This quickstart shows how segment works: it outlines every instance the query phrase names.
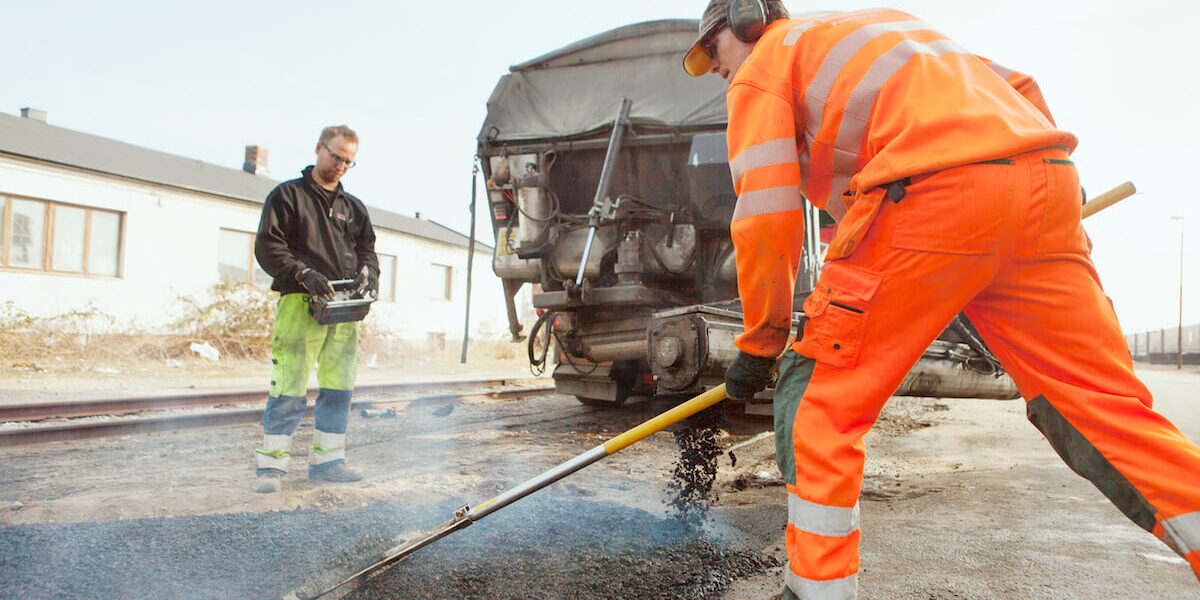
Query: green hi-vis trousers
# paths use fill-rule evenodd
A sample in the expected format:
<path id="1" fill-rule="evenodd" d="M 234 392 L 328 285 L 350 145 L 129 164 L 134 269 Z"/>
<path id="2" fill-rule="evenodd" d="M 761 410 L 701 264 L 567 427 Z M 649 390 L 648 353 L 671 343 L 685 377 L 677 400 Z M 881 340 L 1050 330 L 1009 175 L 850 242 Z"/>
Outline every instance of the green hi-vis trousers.
<path id="1" fill-rule="evenodd" d="M 309 375 L 315 362 L 318 366 L 318 386 L 323 389 L 352 391 L 354 386 L 357 366 L 358 324 L 354 322 L 320 325 L 309 313 L 309 294 L 294 293 L 282 296 L 279 300 L 272 346 L 272 359 L 273 365 L 270 396 L 305 396 Z"/>
<path id="2" fill-rule="evenodd" d="M 354 322 L 320 325 L 309 313 L 309 294 L 293 293 L 281 297 L 278 304 L 272 347 L 272 371 L 269 397 L 263 420 L 266 448 L 258 451 L 259 469 L 285 470 L 290 438 L 306 411 L 307 384 L 314 362 L 318 365 L 317 375 L 319 390 L 315 403 L 314 427 L 319 434 L 329 434 L 343 437 L 346 431 L 352 391 L 354 387 L 357 367 L 358 324 Z M 328 453 L 324 458 L 334 458 L 336 453 Z"/>

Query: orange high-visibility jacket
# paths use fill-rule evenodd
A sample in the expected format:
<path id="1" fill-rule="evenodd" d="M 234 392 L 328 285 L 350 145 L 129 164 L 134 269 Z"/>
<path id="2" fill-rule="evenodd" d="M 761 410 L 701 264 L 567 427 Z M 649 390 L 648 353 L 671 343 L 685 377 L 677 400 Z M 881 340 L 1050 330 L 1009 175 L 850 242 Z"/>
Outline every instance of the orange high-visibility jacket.
<path id="1" fill-rule="evenodd" d="M 873 218 L 881 186 L 912 176 L 967 164 L 1003 158 L 1056 144 L 1074 150 L 1076 137 L 1056 129 L 1038 87 L 1031 78 L 975 56 L 916 18 L 897 10 L 877 9 L 772 22 L 734 78 L 727 93 L 729 162 L 738 198 L 731 226 L 746 330 L 736 341 L 741 350 L 757 356 L 778 356 L 789 336 L 793 288 L 804 236 L 802 195 L 840 222 L 827 260 L 848 253 Z"/>

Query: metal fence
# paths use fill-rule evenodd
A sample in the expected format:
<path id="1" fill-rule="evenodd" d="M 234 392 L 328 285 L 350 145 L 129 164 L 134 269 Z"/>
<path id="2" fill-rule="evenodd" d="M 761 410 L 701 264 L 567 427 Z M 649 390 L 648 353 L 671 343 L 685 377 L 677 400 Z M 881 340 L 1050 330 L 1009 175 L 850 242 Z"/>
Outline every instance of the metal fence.
<path id="1" fill-rule="evenodd" d="M 1173 364 L 1177 362 L 1180 344 L 1179 329 L 1174 327 L 1160 329 L 1125 335 L 1126 340 L 1131 356 L 1137 361 L 1149 362 L 1155 364 Z M 1187 364 L 1200 364 L 1200 324 L 1183 327 L 1182 338 L 1183 362 Z"/>

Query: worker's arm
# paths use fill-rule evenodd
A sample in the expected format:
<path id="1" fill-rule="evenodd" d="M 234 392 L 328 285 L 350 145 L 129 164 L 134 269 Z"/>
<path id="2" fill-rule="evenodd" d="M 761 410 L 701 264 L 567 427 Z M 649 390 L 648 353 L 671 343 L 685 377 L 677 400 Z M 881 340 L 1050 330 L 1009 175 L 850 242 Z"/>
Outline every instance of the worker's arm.
<path id="1" fill-rule="evenodd" d="M 994 71 L 1043 113 L 1052 125 L 1056 125 L 1052 115 L 1037 83 L 1032 76 L 1009 69 L 984 57 L 978 57 Z"/>
<path id="2" fill-rule="evenodd" d="M 790 101 L 739 78 L 727 94 L 729 121 L 727 132 L 731 170 L 738 199 L 730 229 L 736 255 L 739 295 L 743 304 L 745 332 L 736 339 L 737 348 L 753 356 L 774 358 L 782 352 L 790 336 L 794 282 L 802 250 L 805 227 L 795 122 Z"/>
<path id="3" fill-rule="evenodd" d="M 287 232 L 291 230 L 296 217 L 294 202 L 290 202 L 286 193 L 278 186 L 268 196 L 264 204 L 255 243 L 255 256 L 263 270 L 276 279 L 290 277 L 294 278 L 308 266 L 300 261 L 290 249 L 287 242 Z"/>

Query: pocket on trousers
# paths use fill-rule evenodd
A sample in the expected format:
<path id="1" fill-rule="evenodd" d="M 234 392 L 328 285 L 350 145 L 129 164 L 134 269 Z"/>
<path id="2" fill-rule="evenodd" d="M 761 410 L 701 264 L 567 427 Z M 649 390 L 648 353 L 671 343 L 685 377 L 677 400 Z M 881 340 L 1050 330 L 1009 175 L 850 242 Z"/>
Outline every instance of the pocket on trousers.
<path id="1" fill-rule="evenodd" d="M 1088 253 L 1089 243 L 1081 223 L 1082 195 L 1080 188 L 1078 172 L 1073 164 L 1068 160 L 1043 158 L 1046 181 L 1046 203 L 1038 238 L 1037 251 L 1042 254 L 1057 253 Z"/>
<path id="2" fill-rule="evenodd" d="M 906 196 L 893 208 L 896 214 L 891 246 L 901 249 L 967 255 L 989 254 L 995 251 L 1001 235 L 1003 217 L 1009 213 L 1014 166 L 1007 164 L 976 164 L 948 169 L 917 179 L 908 187 Z"/>
<path id="3" fill-rule="evenodd" d="M 858 364 L 866 331 L 868 313 L 882 278 L 879 274 L 845 263 L 835 261 L 824 266 L 817 287 L 804 302 L 803 309 L 806 321 L 802 337 L 796 345 L 796 351 L 815 360 L 819 363 L 838 368 L 852 368 Z"/>

